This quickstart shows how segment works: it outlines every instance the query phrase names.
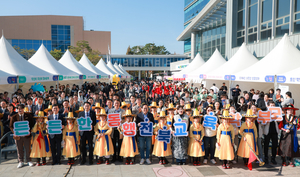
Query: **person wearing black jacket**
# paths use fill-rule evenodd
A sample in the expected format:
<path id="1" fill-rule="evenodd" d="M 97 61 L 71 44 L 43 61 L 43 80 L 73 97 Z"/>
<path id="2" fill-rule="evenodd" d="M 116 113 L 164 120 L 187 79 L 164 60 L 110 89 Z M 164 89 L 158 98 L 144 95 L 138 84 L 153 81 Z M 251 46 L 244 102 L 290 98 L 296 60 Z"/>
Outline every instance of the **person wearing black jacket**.
<path id="1" fill-rule="evenodd" d="M 237 105 L 238 98 L 240 95 L 241 91 L 239 87 L 239 85 L 235 85 L 237 86 L 235 88 L 231 88 L 231 93 L 233 97 L 233 100 L 236 107 Z"/>
<path id="2" fill-rule="evenodd" d="M 269 100 L 268 94 L 260 93 L 259 95 L 259 99 L 257 101 L 257 108 L 259 108 L 263 111 L 266 111 L 267 109 L 267 104 Z"/>
<path id="3" fill-rule="evenodd" d="M 58 164 L 59 165 L 61 164 L 60 160 L 61 156 L 61 148 L 62 134 L 52 134 L 50 135 L 49 136 L 50 142 L 50 146 L 52 154 L 52 165 Z M 48 115 L 48 120 L 61 120 L 62 122 L 62 128 L 64 128 L 65 122 L 64 116 L 63 115 L 59 113 L 59 109 L 58 104 L 54 104 L 53 106 L 52 104 L 52 108 L 53 114 L 49 116 Z"/>
<path id="4" fill-rule="evenodd" d="M 141 159 L 140 164 L 144 164 L 145 160 L 145 151 L 146 153 L 146 162 L 147 164 L 151 164 L 151 162 L 149 158 L 151 147 L 152 137 L 150 136 L 140 136 L 138 132 L 137 135 L 139 142 L 139 147 Z M 139 128 L 141 126 L 140 124 L 142 121 L 143 123 L 146 118 L 150 120 L 149 121 L 153 123 L 154 126 L 154 119 L 153 114 L 148 111 L 149 110 L 147 104 L 143 104 L 142 107 L 142 112 L 137 115 L 136 120 L 136 124 Z M 146 151 L 145 149 L 146 146 Z"/>
<path id="5" fill-rule="evenodd" d="M 94 127 L 96 124 L 96 117 L 95 112 L 91 110 L 91 105 L 89 102 L 85 102 L 84 105 L 84 111 L 79 113 L 78 117 L 81 118 L 81 117 L 85 118 L 90 117 L 92 121 L 92 130 L 88 131 L 79 131 L 81 138 L 80 142 L 81 154 L 81 161 L 80 165 L 84 165 L 86 162 L 87 153 L 86 146 L 86 141 L 88 141 L 89 151 L 89 165 L 92 165 L 93 163 L 93 143 Z"/>

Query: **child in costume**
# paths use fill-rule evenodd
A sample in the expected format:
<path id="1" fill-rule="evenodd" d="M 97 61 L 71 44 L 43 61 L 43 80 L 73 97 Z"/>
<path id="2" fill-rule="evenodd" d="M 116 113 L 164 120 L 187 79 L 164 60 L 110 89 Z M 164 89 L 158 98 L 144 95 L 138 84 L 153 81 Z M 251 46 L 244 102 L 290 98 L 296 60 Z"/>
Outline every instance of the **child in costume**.
<path id="1" fill-rule="evenodd" d="M 204 129 L 202 125 L 200 124 L 200 120 L 203 116 L 204 115 L 200 115 L 197 109 L 196 109 L 191 117 L 193 118 L 193 122 L 190 127 L 190 135 L 188 151 L 188 155 L 192 157 L 193 157 L 193 165 L 196 166 L 200 166 L 200 157 L 202 157 L 205 155 L 204 148 L 203 138 L 204 136 Z"/>
<path id="2" fill-rule="evenodd" d="M 186 104 L 184 108 L 185 114 L 189 117 L 190 121 L 189 120 L 190 124 L 192 124 L 193 120 L 192 113 L 193 112 L 191 108 L 190 104 Z"/>
<path id="3" fill-rule="evenodd" d="M 36 117 L 36 122 L 32 130 L 32 133 L 35 133 L 35 136 L 32 145 L 32 149 L 30 155 L 31 158 L 37 158 L 37 162 L 36 166 L 45 165 L 46 165 L 46 157 L 51 157 L 51 152 L 49 139 L 48 139 L 46 130 L 47 130 L 45 121 L 43 120 L 46 118 L 43 111 L 39 111 L 38 116 L 34 117 L 35 119 Z M 41 165 L 40 160 L 42 157 L 42 163 Z"/>
<path id="4" fill-rule="evenodd" d="M 114 149 L 111 138 L 112 128 L 108 126 L 107 117 L 107 113 L 106 115 L 105 109 L 102 108 L 100 113 L 98 114 L 96 114 L 98 120 L 99 117 L 100 119 L 100 121 L 96 124 L 94 128 L 95 134 L 97 138 L 96 139 L 94 150 L 94 155 L 100 156 L 98 161 L 97 164 L 101 164 L 103 162 L 101 159 L 101 157 L 105 157 L 105 164 L 108 165 L 110 156 L 114 154 Z"/>
<path id="5" fill-rule="evenodd" d="M 258 136 L 257 133 L 257 129 L 254 122 L 253 122 L 257 116 L 258 115 L 253 114 L 253 113 L 252 109 L 248 109 L 247 112 L 243 117 L 245 117 L 246 121 L 241 125 L 239 132 L 242 137 L 238 150 L 237 155 L 241 157 L 243 157 L 245 167 L 246 166 L 248 166 L 248 162 L 250 153 L 250 147 L 254 150 L 256 155 L 258 155 L 258 148 L 256 142 Z"/>
<path id="6" fill-rule="evenodd" d="M 154 125 L 155 127 L 157 123 L 158 125 L 159 116 L 157 112 L 157 109 L 158 107 L 155 101 L 154 100 L 150 106 L 149 106 L 151 110 L 150 110 L 153 115 L 154 121 Z M 153 148 L 154 143 L 155 145 L 156 138 L 155 140 L 155 135 L 153 135 L 152 138 L 152 150 Z"/>
<path id="7" fill-rule="evenodd" d="M 282 156 L 282 164 L 283 166 L 287 166 L 286 160 L 290 161 L 289 165 L 292 167 L 295 167 L 295 164 L 293 162 L 293 158 L 295 157 L 299 157 L 300 155 L 299 151 L 299 147 L 297 135 L 297 119 L 295 116 L 295 111 L 300 109 L 294 108 L 294 104 L 289 104 L 285 107 L 281 109 L 286 110 L 286 114 L 283 119 L 283 121 L 279 124 L 279 128 L 282 130 L 279 144 L 278 155 Z"/>
<path id="8" fill-rule="evenodd" d="M 223 111 L 223 115 L 218 116 L 223 120 L 219 127 L 218 126 L 217 137 L 217 143 L 218 145 L 215 151 L 215 157 L 218 157 L 221 161 L 222 159 L 223 163 L 222 168 L 225 169 L 229 169 L 230 167 L 229 162 L 233 160 L 235 156 L 234 151 L 234 142 L 235 134 L 234 127 L 229 123 L 229 119 L 232 119 L 233 117 L 229 115 L 228 109 L 224 109 Z"/>
<path id="9" fill-rule="evenodd" d="M 73 112 L 69 112 L 68 115 L 68 117 L 64 117 L 67 119 L 67 125 L 64 127 L 63 132 L 63 146 L 64 144 L 62 155 L 64 155 L 67 159 L 68 157 L 68 165 L 73 165 L 74 163 L 74 158 L 80 155 L 79 140 L 79 135 L 78 126 L 75 120 L 76 119 L 73 115 Z"/>
<path id="10" fill-rule="evenodd" d="M 168 156 L 172 154 L 171 150 L 170 143 L 164 143 L 166 142 L 156 140 L 154 146 L 153 151 L 153 155 L 159 157 L 159 165 L 166 164 L 166 156 Z M 155 128 L 154 131 L 154 133 L 157 137 L 159 129 L 163 129 L 164 126 L 166 126 L 168 131 L 170 128 L 169 124 L 168 126 L 166 120 L 165 111 L 161 111 L 160 114 L 159 118 L 159 122 Z"/>
<path id="11" fill-rule="evenodd" d="M 120 156 L 122 156 L 126 158 L 126 160 L 125 164 L 128 165 L 130 164 L 131 166 L 133 163 L 133 162 L 131 158 L 139 154 L 137 143 L 135 139 L 135 136 L 129 137 L 131 136 L 123 136 L 123 139 L 120 152 Z M 123 116 L 125 119 L 125 123 L 129 123 L 133 121 L 133 118 L 136 116 L 131 113 L 131 110 L 127 110 Z M 124 134 L 124 130 L 122 128 L 122 124 L 119 128 L 120 133 Z"/>
<path id="12" fill-rule="evenodd" d="M 176 109 L 173 104 L 174 103 L 170 103 L 166 109 L 168 115 L 167 116 L 167 124 L 170 126 L 172 126 L 174 116 L 174 112 Z"/>

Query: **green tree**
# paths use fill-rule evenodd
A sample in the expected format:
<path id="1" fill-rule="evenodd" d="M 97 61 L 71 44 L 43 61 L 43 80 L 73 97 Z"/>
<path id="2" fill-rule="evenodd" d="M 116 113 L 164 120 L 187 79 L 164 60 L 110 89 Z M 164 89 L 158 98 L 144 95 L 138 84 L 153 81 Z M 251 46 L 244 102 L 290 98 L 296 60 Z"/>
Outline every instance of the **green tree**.
<path id="1" fill-rule="evenodd" d="M 55 50 L 51 50 L 50 53 L 56 60 L 58 60 L 63 56 L 63 52 L 62 54 L 61 49 L 57 50 L 59 49 L 53 49 Z"/>
<path id="2" fill-rule="evenodd" d="M 84 53 L 86 54 L 86 55 L 93 64 L 96 65 L 100 59 L 101 58 L 100 55 L 101 53 L 97 50 L 93 50 L 89 45 L 88 41 L 86 41 L 82 40 L 84 41 L 79 41 L 76 43 L 76 47 L 74 46 L 69 46 L 69 50 L 77 61 L 79 61 Z"/>
<path id="3" fill-rule="evenodd" d="M 18 46 L 14 46 L 14 48 L 21 56 L 27 60 L 31 58 L 35 53 L 36 51 L 33 49 L 20 49 L 20 47 Z"/>
<path id="4" fill-rule="evenodd" d="M 127 49 L 126 55 L 133 55 L 133 51 L 132 53 L 131 49 L 129 45 Z"/>
<path id="5" fill-rule="evenodd" d="M 144 46 L 132 46 L 134 47 L 130 48 L 130 53 L 128 48 L 127 50 L 127 54 L 128 53 L 136 55 L 169 55 L 170 53 L 163 45 L 161 46 L 156 46 L 155 43 L 148 43 Z"/>

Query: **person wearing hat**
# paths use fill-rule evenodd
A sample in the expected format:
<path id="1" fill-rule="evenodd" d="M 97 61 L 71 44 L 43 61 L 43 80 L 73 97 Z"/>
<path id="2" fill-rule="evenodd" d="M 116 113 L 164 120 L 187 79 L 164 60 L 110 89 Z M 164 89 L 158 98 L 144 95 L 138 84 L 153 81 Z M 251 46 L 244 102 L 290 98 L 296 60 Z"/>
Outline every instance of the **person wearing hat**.
<path id="1" fill-rule="evenodd" d="M 125 164 L 128 165 L 130 164 L 131 166 L 133 163 L 132 158 L 137 155 L 139 154 L 137 143 L 135 137 L 135 136 L 130 137 L 128 136 L 124 136 L 123 139 L 120 152 L 120 156 L 122 156 L 127 159 L 126 160 Z M 133 121 L 133 118 L 137 115 L 132 114 L 130 110 L 127 110 L 125 114 L 122 116 L 125 120 L 125 123 L 129 123 Z M 122 124 L 119 128 L 121 134 L 123 134 Z"/>
<path id="2" fill-rule="evenodd" d="M 150 111 L 153 115 L 154 119 L 154 123 L 157 124 L 159 119 L 159 115 L 157 111 L 158 106 L 157 106 L 156 102 L 152 102 L 150 106 L 149 105 Z M 154 143 L 153 141 L 152 143 Z"/>
<path id="3" fill-rule="evenodd" d="M 96 122 L 97 124 L 100 120 L 101 119 L 97 119 L 97 114 L 99 114 L 101 110 L 101 109 L 105 109 L 101 107 L 100 104 L 101 103 L 96 102 L 95 106 L 92 107 L 92 108 L 96 115 Z"/>
<path id="4" fill-rule="evenodd" d="M 257 155 L 259 154 L 257 144 L 256 145 L 258 135 L 257 133 L 257 129 L 255 125 L 254 121 L 257 117 L 257 115 L 253 113 L 252 109 L 248 109 L 246 114 L 242 115 L 246 120 L 241 126 L 239 132 L 240 135 L 242 135 L 242 139 L 241 139 L 238 150 L 237 155 L 243 158 L 245 167 L 246 166 L 248 166 L 248 162 L 250 153 L 250 149 L 249 144 L 251 147 Z"/>
<path id="5" fill-rule="evenodd" d="M 18 160 L 19 164 L 18 164 L 17 168 L 19 168 L 23 167 L 24 163 L 24 150 L 25 148 L 26 156 L 26 161 L 27 161 L 29 166 L 33 166 L 33 164 L 31 161 L 30 155 L 31 149 L 31 133 L 30 135 L 22 137 L 16 136 L 14 136 L 17 148 Z M 28 121 L 30 129 L 30 132 L 34 125 L 34 121 L 33 118 L 31 114 L 25 114 L 24 111 L 24 105 L 18 105 L 18 113 L 11 117 L 10 122 L 10 129 L 14 134 L 14 123 L 18 121 Z"/>
<path id="6" fill-rule="evenodd" d="M 78 126 L 76 122 L 76 117 L 74 117 L 73 112 L 69 112 L 67 117 L 63 117 L 66 119 L 66 126 L 64 126 L 63 133 L 63 139 L 62 137 L 63 143 L 63 150 L 62 155 L 68 158 L 68 165 L 74 165 L 74 158 L 78 156 L 80 156 L 79 139 L 79 135 Z"/>
<path id="7" fill-rule="evenodd" d="M 153 151 L 153 155 L 157 156 L 159 159 L 159 164 L 162 165 L 166 164 L 166 157 L 172 155 L 170 144 L 172 143 L 166 143 L 162 141 L 160 141 L 156 140 L 154 146 Z M 154 134 L 157 136 L 158 135 L 158 131 L 164 127 L 165 125 L 167 128 L 167 130 L 171 129 L 171 126 L 167 124 L 166 118 L 165 111 L 161 111 L 160 114 L 159 118 L 159 122 L 157 125 L 154 130 Z"/>
<path id="8" fill-rule="evenodd" d="M 169 103 L 168 108 L 166 108 L 167 114 L 167 123 L 170 127 L 172 125 L 174 116 L 175 115 L 174 112 L 176 109 L 173 104 L 174 103 Z"/>
<path id="9" fill-rule="evenodd" d="M 62 134 L 53 134 L 49 135 L 51 151 L 52 153 L 52 165 L 58 164 L 59 165 L 61 164 L 60 160 L 61 156 L 61 148 Z M 52 110 L 53 114 L 48 116 L 48 120 L 61 120 L 62 122 L 62 127 L 64 130 L 65 120 L 63 119 L 63 115 L 59 113 L 59 108 L 58 104 L 53 104 L 52 106 Z"/>
<path id="10" fill-rule="evenodd" d="M 188 151 L 188 155 L 192 157 L 193 157 L 193 165 L 196 166 L 200 166 L 200 157 L 202 157 L 205 155 L 204 148 L 203 138 L 204 136 L 204 129 L 202 125 L 200 124 L 200 120 L 203 116 L 204 115 L 200 115 L 198 110 L 196 109 L 191 117 L 193 118 L 193 122 L 190 126 L 190 135 Z"/>
<path id="11" fill-rule="evenodd" d="M 127 104 L 124 100 L 121 104 L 121 110 L 122 108 L 125 112 L 128 108 L 129 110 L 130 104 Z"/>
<path id="12" fill-rule="evenodd" d="M 176 158 L 176 161 L 178 165 L 184 165 L 186 164 L 186 160 L 188 157 L 187 153 L 188 145 L 188 137 L 183 136 L 181 137 L 173 136 L 172 143 L 173 141 L 173 148 L 174 158 Z M 182 123 L 183 122 L 186 123 L 187 131 L 189 131 L 189 118 L 185 113 L 184 115 L 184 110 L 182 106 L 179 106 L 177 110 L 178 110 L 178 114 L 174 116 L 174 121 L 172 125 L 172 127 L 174 127 L 174 123 L 180 122 L 179 121 L 180 118 Z M 172 128 L 172 132 L 174 135 L 175 131 L 174 128 Z"/>
<path id="13" fill-rule="evenodd" d="M 104 157 L 105 157 L 105 164 L 108 165 L 110 156 L 114 154 L 114 151 L 112 141 L 110 136 L 112 132 L 112 128 L 108 126 L 107 119 L 107 115 L 105 111 L 106 110 L 102 108 L 101 110 L 102 111 L 97 114 L 96 113 L 97 119 L 99 116 L 100 121 L 95 125 L 94 129 L 96 137 L 96 140 L 94 148 L 94 155 L 97 155 L 99 158 L 97 164 L 101 164 L 103 161 L 100 159 Z"/>
<path id="14" fill-rule="evenodd" d="M 222 119 L 223 119 L 222 122 L 218 128 L 217 133 L 217 145 L 218 145 L 215 151 L 215 157 L 218 157 L 221 161 L 222 159 L 223 163 L 222 168 L 225 169 L 229 169 L 230 167 L 230 161 L 234 160 L 235 156 L 234 149 L 234 142 L 235 134 L 234 127 L 229 123 L 230 119 L 234 119 L 233 118 L 229 113 L 228 109 L 224 109 L 223 111 L 223 115 L 218 116 Z"/>
<path id="15" fill-rule="evenodd" d="M 278 156 L 279 154 L 282 158 L 282 164 L 283 166 L 287 166 L 288 162 L 286 161 L 290 161 L 289 165 L 295 168 L 295 164 L 293 162 L 293 158 L 296 157 L 300 157 L 298 140 L 297 135 L 297 125 L 298 121 L 299 121 L 297 117 L 295 117 L 295 111 L 300 109 L 296 108 L 295 108 L 293 104 L 287 104 L 286 107 L 282 108 L 286 112 L 282 122 L 280 123 L 279 128 L 282 129 L 279 143 Z"/>
<path id="16" fill-rule="evenodd" d="M 35 133 L 35 136 L 32 143 L 32 149 L 30 155 L 31 158 L 37 158 L 37 161 L 36 166 L 45 165 L 46 165 L 46 157 L 51 157 L 50 143 L 47 134 L 47 129 L 46 127 L 47 125 L 44 120 L 46 117 L 43 111 L 39 111 L 38 115 L 33 118 L 36 118 L 36 122 L 32 130 L 30 131 L 33 133 Z M 42 159 L 42 163 L 40 163 L 40 159 Z"/>
<path id="17" fill-rule="evenodd" d="M 192 114 L 193 110 L 191 109 L 191 105 L 189 104 L 185 104 L 184 108 L 185 114 L 189 117 L 190 121 L 190 124 L 192 124 L 193 120 Z"/>

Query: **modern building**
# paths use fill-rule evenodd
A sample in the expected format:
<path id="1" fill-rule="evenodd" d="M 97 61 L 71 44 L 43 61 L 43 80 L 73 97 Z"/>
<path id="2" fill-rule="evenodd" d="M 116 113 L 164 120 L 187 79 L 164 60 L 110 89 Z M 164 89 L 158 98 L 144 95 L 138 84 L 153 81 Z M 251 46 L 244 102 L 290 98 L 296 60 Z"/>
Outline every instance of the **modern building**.
<path id="1" fill-rule="evenodd" d="M 77 41 L 85 40 L 89 42 L 89 44 L 93 50 L 98 50 L 104 54 L 108 53 L 108 45 L 111 49 L 111 31 L 96 31 L 92 30 L 88 31 L 84 30 L 84 21 L 82 16 L 68 16 L 46 15 L 37 15 L 35 16 L 0 16 L 0 28 L 3 32 L 6 38 L 13 46 L 17 46 L 21 49 L 33 49 L 37 50 L 40 46 L 43 43 L 48 50 L 50 51 L 54 49 L 60 49 L 64 52 L 69 46 L 76 46 Z"/>
<path id="2" fill-rule="evenodd" d="M 177 39 L 179 41 L 184 41 L 184 53 L 191 56 L 192 59 L 198 52 L 205 61 L 210 58 L 216 48 L 217 48 L 225 59 L 229 59 L 234 55 L 238 48 L 242 43 L 246 43 L 247 47 L 258 59 L 262 58 L 272 50 L 280 40 L 282 36 L 286 33 L 290 35 L 290 39 L 294 45 L 299 47 L 300 41 L 300 0 L 209 0 L 185 0 L 184 14 L 185 18 L 184 29 Z M 193 12 L 191 15 L 187 10 L 202 3 L 206 5 L 195 10 L 189 10 Z"/>
<path id="3" fill-rule="evenodd" d="M 117 64 L 121 64 L 126 71 L 134 77 L 143 78 L 149 77 L 160 74 L 161 75 L 170 75 L 170 63 L 189 59 L 190 58 L 185 55 L 110 55 L 110 59 L 112 63 L 112 64 L 117 63 Z"/>

